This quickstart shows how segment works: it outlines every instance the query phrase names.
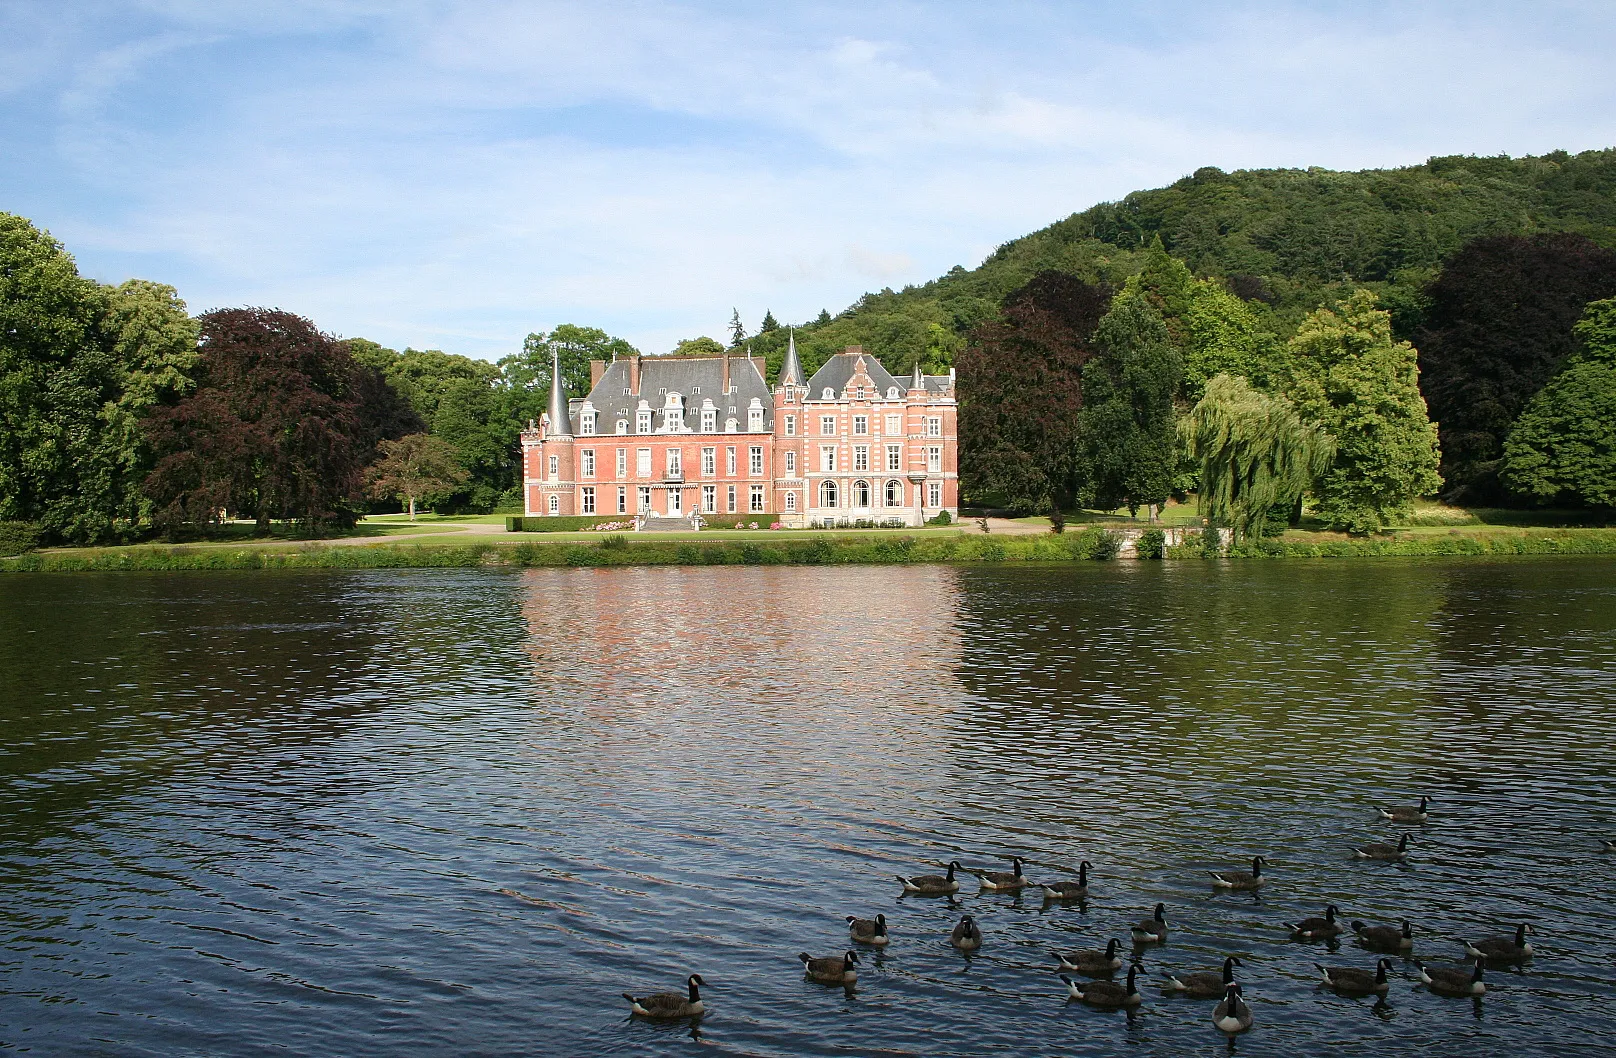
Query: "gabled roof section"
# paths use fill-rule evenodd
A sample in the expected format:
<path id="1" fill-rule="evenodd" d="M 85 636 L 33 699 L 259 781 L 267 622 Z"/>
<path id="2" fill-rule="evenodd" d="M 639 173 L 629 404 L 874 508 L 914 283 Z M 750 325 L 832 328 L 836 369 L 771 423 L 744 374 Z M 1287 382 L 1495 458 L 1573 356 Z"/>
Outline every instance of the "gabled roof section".
<path id="1" fill-rule="evenodd" d="M 861 361 L 865 372 L 880 395 L 885 396 L 889 389 L 896 387 L 900 396 L 908 393 L 908 386 L 894 378 L 873 355 L 865 353 L 860 346 L 852 346 L 828 359 L 808 382 L 809 399 L 821 399 L 824 389 L 830 388 L 839 399 L 855 372 Z"/>

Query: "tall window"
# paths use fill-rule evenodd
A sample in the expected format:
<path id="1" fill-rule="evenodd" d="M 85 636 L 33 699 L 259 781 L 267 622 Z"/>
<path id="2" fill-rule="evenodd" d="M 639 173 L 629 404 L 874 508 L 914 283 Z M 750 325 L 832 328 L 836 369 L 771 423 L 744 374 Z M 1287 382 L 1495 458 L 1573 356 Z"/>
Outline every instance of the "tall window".
<path id="1" fill-rule="evenodd" d="M 621 479 L 627 476 L 627 450 L 619 447 L 616 451 L 616 477 Z"/>
<path id="2" fill-rule="evenodd" d="M 717 507 L 717 487 L 714 485 L 704 485 L 702 488 L 702 511 L 705 513 L 716 513 Z"/>
<path id="3" fill-rule="evenodd" d="M 616 512 L 619 514 L 627 514 L 627 488 L 620 485 L 617 489 L 617 497 Z"/>
<path id="4" fill-rule="evenodd" d="M 716 449 L 710 447 L 701 449 L 701 472 L 703 476 L 712 476 L 716 471 Z"/>
<path id="5" fill-rule="evenodd" d="M 559 497 L 553 494 L 548 497 L 548 513 L 556 516 L 559 512 Z"/>
<path id="6" fill-rule="evenodd" d="M 734 484 L 727 486 L 727 503 L 726 507 L 727 513 L 736 513 L 737 507 L 737 488 Z"/>
<path id="7" fill-rule="evenodd" d="M 924 422 L 925 436 L 930 437 L 942 437 L 942 420 L 940 416 L 926 416 Z"/>
<path id="8" fill-rule="evenodd" d="M 639 486 L 637 492 L 637 512 L 644 515 L 650 511 L 651 497 L 651 490 L 649 486 Z"/>
<path id="9" fill-rule="evenodd" d="M 636 451 L 636 476 L 640 478 L 649 478 L 651 474 L 651 450 L 647 448 L 641 448 Z"/>
<path id="10" fill-rule="evenodd" d="M 871 506 L 871 490 L 868 482 L 862 479 L 855 481 L 853 487 L 853 507 L 866 508 Z"/>
<path id="11" fill-rule="evenodd" d="M 820 447 L 821 455 L 821 471 L 828 473 L 836 472 L 836 447 L 832 445 L 825 445 Z"/>
<path id="12" fill-rule="evenodd" d="M 764 470 L 763 450 L 762 446 L 750 446 L 749 451 L 749 476 L 760 476 Z"/>
<path id="13" fill-rule="evenodd" d="M 941 507 L 942 503 L 942 486 L 941 482 L 932 481 L 927 483 L 928 495 L 928 506 L 933 507 Z"/>
<path id="14" fill-rule="evenodd" d="M 749 511 L 753 513 L 760 513 L 765 511 L 765 496 L 764 485 L 751 485 L 750 489 L 749 502 Z"/>
<path id="15" fill-rule="evenodd" d="M 701 414 L 701 431 L 704 433 L 711 433 L 716 431 L 716 408 L 703 408 Z"/>
<path id="16" fill-rule="evenodd" d="M 784 469 L 787 474 L 795 474 L 796 470 L 796 459 L 797 453 L 793 450 L 789 450 L 784 453 Z"/>
<path id="17" fill-rule="evenodd" d="M 784 431 L 786 436 L 795 436 L 796 432 L 796 417 L 793 415 L 788 415 L 784 417 Z"/>
<path id="18" fill-rule="evenodd" d="M 942 450 L 940 446 L 928 446 L 925 450 L 925 454 L 927 471 L 933 473 L 937 473 L 941 472 L 941 456 Z"/>
<path id="19" fill-rule="evenodd" d="M 888 414 L 885 418 L 885 432 L 888 434 L 898 434 L 902 431 L 901 416 L 898 414 Z"/>
<path id="20" fill-rule="evenodd" d="M 821 483 L 819 492 L 820 498 L 820 507 L 825 508 L 837 508 L 837 486 L 833 480 L 827 480 Z"/>
<path id="21" fill-rule="evenodd" d="M 866 436 L 869 432 L 869 417 L 866 415 L 854 415 L 852 418 L 852 433 L 857 436 Z"/>
<path id="22" fill-rule="evenodd" d="M 559 458 L 556 454 L 549 456 L 549 477 L 553 480 L 559 478 Z"/>
<path id="23" fill-rule="evenodd" d="M 637 412 L 636 421 L 636 433 L 645 434 L 652 432 L 652 412 L 648 409 L 641 409 Z"/>
<path id="24" fill-rule="evenodd" d="M 764 412 L 761 407 L 754 406 L 748 409 L 748 432 L 760 432 L 763 428 Z"/>
<path id="25" fill-rule="evenodd" d="M 889 471 L 898 471 L 902 469 L 901 460 L 902 450 L 902 446 L 897 444 L 890 444 L 886 446 L 886 469 Z"/>
<path id="26" fill-rule="evenodd" d="M 592 486 L 587 486 L 582 489 L 582 514 L 592 514 L 596 513 L 596 489 Z"/>
<path id="27" fill-rule="evenodd" d="M 682 477 L 682 450 L 678 448 L 668 448 L 665 454 L 666 475 L 670 479 Z"/>
<path id="28" fill-rule="evenodd" d="M 886 507 L 901 507 L 903 500 L 903 489 L 901 483 L 897 480 L 887 480 L 884 489 L 884 499 Z"/>
<path id="29" fill-rule="evenodd" d="M 797 509 L 797 494 L 794 492 L 787 492 L 784 496 L 784 507 L 787 512 L 795 512 Z"/>
<path id="30" fill-rule="evenodd" d="M 869 471 L 869 447 L 866 445 L 855 445 L 853 451 L 853 471 Z"/>
<path id="31" fill-rule="evenodd" d="M 823 436 L 834 436 L 836 432 L 836 420 L 834 416 L 822 416 L 820 420 L 820 434 Z"/>
<path id="32" fill-rule="evenodd" d="M 596 412 L 592 410 L 586 410 L 580 413 L 580 434 L 587 436 L 595 435 L 596 431 Z"/>
<path id="33" fill-rule="evenodd" d="M 736 474 L 737 465 L 736 456 L 736 448 L 733 446 L 726 446 L 726 474 L 732 476 Z"/>
<path id="34" fill-rule="evenodd" d="M 592 449 L 583 449 L 581 455 L 582 455 L 581 466 L 581 476 L 588 478 L 595 478 L 595 451 Z"/>

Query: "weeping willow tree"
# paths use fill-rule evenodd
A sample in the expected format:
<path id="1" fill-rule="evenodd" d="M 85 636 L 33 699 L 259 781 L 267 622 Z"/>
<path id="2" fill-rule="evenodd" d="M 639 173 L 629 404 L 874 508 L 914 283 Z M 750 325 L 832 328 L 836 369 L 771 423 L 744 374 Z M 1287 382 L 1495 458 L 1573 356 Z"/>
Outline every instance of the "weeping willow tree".
<path id="1" fill-rule="evenodd" d="M 1231 526 L 1237 543 L 1259 534 L 1273 507 L 1292 504 L 1332 463 L 1336 446 L 1328 434 L 1313 425 L 1303 423 L 1289 401 L 1255 390 L 1243 379 L 1220 373 L 1207 382 L 1204 396 L 1180 425 L 1192 455 L 1201 465 L 1200 511 L 1210 524 Z"/>

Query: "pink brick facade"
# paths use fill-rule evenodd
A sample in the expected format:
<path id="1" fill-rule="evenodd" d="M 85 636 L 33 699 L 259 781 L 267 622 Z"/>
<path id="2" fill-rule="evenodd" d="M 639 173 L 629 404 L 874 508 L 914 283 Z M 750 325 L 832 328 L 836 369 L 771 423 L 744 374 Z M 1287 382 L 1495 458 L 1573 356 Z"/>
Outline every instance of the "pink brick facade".
<path id="1" fill-rule="evenodd" d="M 551 407 L 567 406 L 565 426 L 558 429 L 549 416 L 522 437 L 527 515 L 593 515 L 604 521 L 637 516 L 733 515 L 795 527 L 885 520 L 917 525 L 943 511 L 958 515 L 957 412 L 952 376 L 915 376 L 900 382 L 857 346 L 838 354 L 806 381 L 792 347 L 779 385 L 765 383 L 761 357 L 643 358 L 594 365 L 594 384 L 588 398 L 568 401 L 557 393 Z"/>

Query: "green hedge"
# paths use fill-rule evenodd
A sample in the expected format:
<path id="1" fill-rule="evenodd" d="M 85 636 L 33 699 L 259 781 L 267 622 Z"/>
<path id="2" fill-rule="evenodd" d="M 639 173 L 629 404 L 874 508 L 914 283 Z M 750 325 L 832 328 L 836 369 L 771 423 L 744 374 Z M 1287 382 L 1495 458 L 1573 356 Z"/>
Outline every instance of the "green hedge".
<path id="1" fill-rule="evenodd" d="M 0 557 L 20 555 L 37 549 L 41 535 L 39 527 L 33 523 L 20 521 L 0 521 Z"/>
<path id="2" fill-rule="evenodd" d="M 631 517 L 620 515 L 592 515 L 588 516 L 509 516 L 505 519 L 507 532 L 567 532 L 587 530 L 598 524 L 630 521 Z"/>

